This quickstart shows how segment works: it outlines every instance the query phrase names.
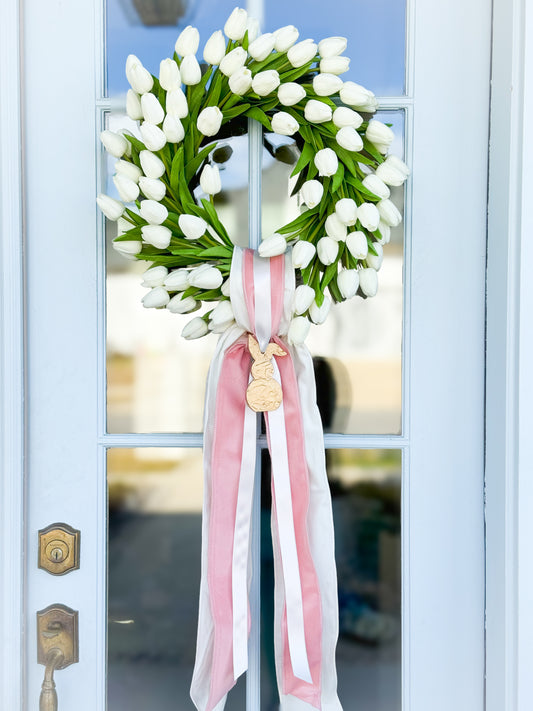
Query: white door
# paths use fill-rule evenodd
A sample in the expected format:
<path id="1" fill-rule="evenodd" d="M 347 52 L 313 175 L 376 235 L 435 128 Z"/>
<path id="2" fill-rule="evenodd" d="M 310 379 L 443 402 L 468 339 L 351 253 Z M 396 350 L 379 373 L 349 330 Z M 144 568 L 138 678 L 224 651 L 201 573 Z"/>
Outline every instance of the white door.
<path id="1" fill-rule="evenodd" d="M 23 25 L 27 360 L 26 673 L 26 709 L 36 709 L 45 669 L 37 663 L 35 614 L 56 602 L 79 612 L 79 662 L 55 673 L 60 710 L 192 709 L 188 691 L 194 656 L 199 570 L 201 479 L 201 422 L 203 383 L 215 337 L 191 344 L 180 341 L 181 317 L 141 309 L 140 265 L 129 266 L 104 246 L 112 239 L 95 209 L 94 195 L 111 180 L 96 137 L 103 126 L 121 124 L 124 103 L 123 60 L 132 51 L 153 70 L 174 45 L 177 22 L 198 24 L 204 39 L 230 12 L 234 2 L 207 0 L 170 5 L 140 0 L 83 0 L 76 2 L 24 0 Z M 346 306 L 308 341 L 316 360 L 335 516 L 340 609 L 339 693 L 345 709 L 365 711 L 482 711 L 484 640 L 483 497 L 484 273 L 489 89 L 490 5 L 480 0 L 390 2 L 286 3 L 250 1 L 266 29 L 296 23 L 304 36 L 348 35 L 353 79 L 376 89 L 382 109 L 400 137 L 397 147 L 414 171 L 404 197 L 406 221 L 387 249 L 378 297 Z M 234 141 L 224 177 L 223 221 L 238 242 L 255 236 L 260 219 L 266 231 L 284 219 L 287 165 L 262 148 L 257 128 Z M 269 497 L 257 494 L 255 554 L 263 576 L 254 578 L 254 604 L 260 607 L 261 630 L 253 629 L 250 672 L 231 695 L 228 708 L 255 711 L 277 708 L 272 675 L 269 541 L 262 524 Z M 58 578 L 37 567 L 39 529 L 61 521 L 81 531 L 80 568 Z"/>

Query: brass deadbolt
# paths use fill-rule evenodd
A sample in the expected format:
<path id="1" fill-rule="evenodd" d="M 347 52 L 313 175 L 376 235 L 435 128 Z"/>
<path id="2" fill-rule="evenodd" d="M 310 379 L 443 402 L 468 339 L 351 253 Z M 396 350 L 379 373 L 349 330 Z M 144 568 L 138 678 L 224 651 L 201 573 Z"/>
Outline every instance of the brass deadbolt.
<path id="1" fill-rule="evenodd" d="M 38 567 L 45 570 L 54 575 L 62 575 L 79 568 L 80 531 L 75 529 L 68 525 L 63 523 L 55 523 L 39 531 L 39 556 Z"/>

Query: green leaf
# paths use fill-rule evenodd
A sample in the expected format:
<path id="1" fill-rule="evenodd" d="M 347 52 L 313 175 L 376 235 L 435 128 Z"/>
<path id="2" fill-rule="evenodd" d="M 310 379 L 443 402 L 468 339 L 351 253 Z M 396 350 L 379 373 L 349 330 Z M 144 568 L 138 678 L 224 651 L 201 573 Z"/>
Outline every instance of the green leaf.
<path id="1" fill-rule="evenodd" d="M 194 159 L 188 162 L 185 166 L 185 177 L 188 183 L 196 173 L 199 168 L 203 162 L 214 149 L 215 149 L 218 144 L 214 143 L 207 146 L 200 151 Z"/>
<path id="2" fill-rule="evenodd" d="M 289 223 L 276 231 L 280 234 L 287 234 L 295 232 L 303 227 L 310 218 L 318 212 L 318 207 L 316 207 L 311 210 L 306 211 Z"/>
<path id="3" fill-rule="evenodd" d="M 172 161 L 170 176 L 170 186 L 172 191 L 177 195 L 179 191 L 179 184 L 180 176 L 183 172 L 184 166 L 184 151 L 183 146 L 180 146 L 174 157 Z"/>
<path id="4" fill-rule="evenodd" d="M 338 272 L 338 263 L 337 261 L 327 266 L 323 274 L 320 285 L 320 290 L 323 294 L 326 288 L 333 278 Z"/>
<path id="5" fill-rule="evenodd" d="M 272 131 L 271 121 L 267 115 L 260 108 L 256 107 L 251 107 L 246 113 L 247 116 L 260 122 L 268 131 Z"/>
<path id="6" fill-rule="evenodd" d="M 331 280 L 328 286 L 329 291 L 334 301 L 334 302 L 338 303 L 344 301 L 344 299 L 338 287 L 337 282 L 337 277 Z"/>
<path id="7" fill-rule="evenodd" d="M 231 258 L 233 251 L 231 248 L 221 245 L 208 248 L 199 252 L 198 255 L 203 258 Z"/>
<path id="8" fill-rule="evenodd" d="M 313 146 L 309 143 L 305 143 L 304 147 L 291 175 L 292 178 L 299 173 L 306 166 L 310 163 L 314 156 L 315 152 Z"/>
<path id="9" fill-rule="evenodd" d="M 336 193 L 344 179 L 344 166 L 342 162 L 339 162 L 337 170 L 333 178 L 331 186 L 331 193 Z"/>
<path id="10" fill-rule="evenodd" d="M 246 112 L 250 106 L 249 102 L 244 104 L 238 104 L 235 106 L 228 109 L 223 109 L 223 122 L 226 122 Z"/>
<path id="11" fill-rule="evenodd" d="M 203 199 L 201 201 L 205 211 L 207 214 L 212 225 L 220 237 L 229 245 L 233 247 L 233 244 L 229 237 L 223 224 L 222 224 L 214 207 L 209 201 Z"/>

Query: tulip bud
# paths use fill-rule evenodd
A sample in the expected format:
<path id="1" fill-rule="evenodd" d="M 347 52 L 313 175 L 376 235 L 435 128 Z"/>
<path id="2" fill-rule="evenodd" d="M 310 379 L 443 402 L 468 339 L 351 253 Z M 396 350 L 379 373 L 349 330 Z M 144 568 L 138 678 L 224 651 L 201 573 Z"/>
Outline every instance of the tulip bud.
<path id="1" fill-rule="evenodd" d="M 336 153 L 330 148 L 325 148 L 320 150 L 315 154 L 314 161 L 319 173 L 319 176 L 332 176 L 337 172 L 338 166 L 338 161 Z"/>
<path id="2" fill-rule="evenodd" d="M 165 146 L 167 142 L 164 132 L 157 126 L 145 121 L 140 126 L 141 137 L 147 149 L 153 151 L 161 150 Z"/>
<path id="3" fill-rule="evenodd" d="M 116 173 L 124 176 L 137 183 L 143 172 L 136 165 L 125 160 L 118 160 L 115 164 L 115 169 Z"/>
<path id="4" fill-rule="evenodd" d="M 350 64 L 350 58 L 343 56 L 334 56 L 336 57 L 325 58 L 321 59 L 319 67 L 320 72 L 333 74 L 334 75 L 339 75 L 348 71 Z"/>
<path id="5" fill-rule="evenodd" d="M 210 164 L 206 164 L 203 169 L 200 178 L 200 185 L 204 193 L 209 195 L 213 195 L 221 192 L 221 182 L 219 168 Z"/>
<path id="6" fill-rule="evenodd" d="M 158 308 L 163 307 L 167 305 L 170 299 L 168 292 L 161 286 L 159 286 L 150 290 L 142 299 L 142 303 L 145 308 Z"/>
<path id="7" fill-rule="evenodd" d="M 121 158 L 126 153 L 129 144 L 126 138 L 119 134 L 109 130 L 105 130 L 100 133 L 100 139 L 108 153 L 117 158 Z"/>
<path id="8" fill-rule="evenodd" d="M 309 309 L 315 298 L 315 292 L 313 288 L 307 285 L 303 284 L 295 289 L 293 297 L 293 312 L 296 314 L 303 314 Z"/>
<path id="9" fill-rule="evenodd" d="M 342 223 L 336 213 L 332 213 L 332 214 L 328 216 L 325 222 L 325 229 L 328 236 L 332 239 L 336 241 L 342 241 L 346 238 L 347 230 L 346 224 Z"/>
<path id="10" fill-rule="evenodd" d="M 156 201 L 147 199 L 141 202 L 139 211 L 142 218 L 151 225 L 160 225 L 168 218 L 168 209 L 160 203 Z"/>
<path id="11" fill-rule="evenodd" d="M 234 319 L 234 313 L 231 304 L 229 300 L 225 300 L 218 303 L 218 305 L 214 308 L 209 317 L 210 323 L 210 328 L 213 329 L 218 327 L 223 328 L 223 330 L 233 323 Z"/>
<path id="12" fill-rule="evenodd" d="M 300 192 L 301 197 L 304 203 L 311 209 L 317 206 L 320 202 L 322 198 L 324 190 L 322 183 L 317 180 L 310 180 L 303 183 Z"/>
<path id="13" fill-rule="evenodd" d="M 180 86 L 175 89 L 168 92 L 166 98 L 166 108 L 167 114 L 171 114 L 177 118 L 185 118 L 188 114 L 188 106 L 186 97 Z"/>
<path id="14" fill-rule="evenodd" d="M 180 68 L 181 78 L 184 85 L 195 85 L 201 82 L 201 70 L 198 62 L 194 54 L 184 56 Z"/>
<path id="15" fill-rule="evenodd" d="M 125 209 L 125 205 L 121 202 L 110 197 L 104 194 L 99 194 L 96 201 L 100 209 L 109 220 L 114 221 L 121 217 Z"/>
<path id="16" fill-rule="evenodd" d="M 332 108 L 324 102 L 314 99 L 310 99 L 306 104 L 304 111 L 304 115 L 306 120 L 313 123 L 321 123 L 332 120 Z"/>
<path id="17" fill-rule="evenodd" d="M 204 136 L 214 136 L 219 131 L 223 117 L 221 110 L 216 106 L 211 106 L 202 110 L 199 115 L 197 121 L 197 128 Z"/>
<path id="18" fill-rule="evenodd" d="M 126 76 L 134 92 L 141 95 L 150 91 L 153 86 L 153 79 L 151 75 L 144 67 L 139 59 L 134 55 L 129 55 L 126 62 Z"/>
<path id="19" fill-rule="evenodd" d="M 113 176 L 113 181 L 121 199 L 125 202 L 132 202 L 137 199 L 139 192 L 139 185 L 127 177 L 121 174 Z"/>
<path id="20" fill-rule="evenodd" d="M 229 77 L 244 66 L 247 58 L 247 52 L 241 47 L 236 47 L 227 54 L 221 61 L 219 66 L 220 70 L 225 76 Z"/>
<path id="21" fill-rule="evenodd" d="M 224 32 L 228 38 L 235 41 L 240 40 L 244 37 L 246 31 L 248 16 L 246 10 L 236 7 L 230 15 L 224 26 Z"/>
<path id="22" fill-rule="evenodd" d="M 348 126 L 339 129 L 336 135 L 336 140 L 339 145 L 347 150 L 356 152 L 361 150 L 363 147 L 363 141 L 361 137 L 354 128 Z"/>
<path id="23" fill-rule="evenodd" d="M 318 96 L 329 96 L 338 92 L 343 85 L 343 81 L 336 75 L 328 73 L 322 73 L 315 76 L 313 80 L 313 89 Z"/>
<path id="24" fill-rule="evenodd" d="M 277 256 L 284 253 L 287 247 L 287 243 L 285 237 L 277 233 L 273 233 L 272 235 L 262 240 L 258 248 L 258 252 L 261 257 L 266 258 Z"/>
<path id="25" fill-rule="evenodd" d="M 372 203 L 363 203 L 358 208 L 358 219 L 362 226 L 371 232 L 376 230 L 380 220 L 380 215 L 376 206 Z"/>
<path id="26" fill-rule="evenodd" d="M 123 241 L 119 241 L 113 240 L 112 245 L 113 249 L 127 259 L 134 261 L 136 260 L 136 255 L 141 252 L 142 248 L 142 242 L 139 240 Z"/>
<path id="27" fill-rule="evenodd" d="M 184 128 L 179 118 L 171 114 L 166 115 L 162 128 L 166 138 L 169 143 L 178 143 L 182 141 L 185 135 Z"/>
<path id="28" fill-rule="evenodd" d="M 387 224 L 382 221 L 378 224 L 379 235 L 375 235 L 379 240 L 383 244 L 389 244 L 391 237 L 391 227 Z"/>
<path id="29" fill-rule="evenodd" d="M 207 225 L 206 221 L 202 218 L 194 215 L 184 214 L 178 218 L 178 223 L 180 228 L 187 239 L 194 240 L 198 239 L 205 233 Z"/>
<path id="30" fill-rule="evenodd" d="M 223 283 L 221 287 L 221 292 L 224 296 L 229 297 L 230 295 L 230 278 L 228 277 Z"/>
<path id="31" fill-rule="evenodd" d="M 257 19 L 248 17 L 247 21 L 246 30 L 248 34 L 248 42 L 250 43 L 254 41 L 259 35 L 260 29 L 259 21 Z"/>
<path id="32" fill-rule="evenodd" d="M 410 169 L 401 159 L 394 155 L 387 156 L 386 163 L 394 168 L 401 173 L 407 178 L 410 174 Z"/>
<path id="33" fill-rule="evenodd" d="M 317 248 L 317 253 L 321 263 L 327 266 L 335 262 L 337 258 L 339 246 L 337 241 L 328 236 L 324 236 L 318 241 Z"/>
<path id="34" fill-rule="evenodd" d="M 224 56 L 226 47 L 225 40 L 222 31 L 218 30 L 212 34 L 206 43 L 203 53 L 203 57 L 206 63 L 213 65 L 218 65 Z"/>
<path id="35" fill-rule="evenodd" d="M 229 78 L 229 89 L 235 94 L 242 96 L 248 92 L 252 85 L 252 75 L 250 70 L 246 67 L 242 67 L 235 71 Z"/>
<path id="36" fill-rule="evenodd" d="M 162 88 L 166 91 L 174 90 L 180 87 L 181 83 L 181 78 L 179 69 L 177 63 L 172 59 L 168 58 L 161 61 L 160 64 L 159 81 Z"/>
<path id="37" fill-rule="evenodd" d="M 139 153 L 139 157 L 144 174 L 148 177 L 153 178 L 160 178 L 165 172 L 165 166 L 161 159 L 148 150 L 144 150 Z"/>
<path id="38" fill-rule="evenodd" d="M 186 269 L 178 269 L 171 271 L 165 279 L 164 284 L 168 291 L 185 291 L 189 286 L 188 277 L 190 272 Z"/>
<path id="39" fill-rule="evenodd" d="M 324 296 L 323 304 L 319 307 L 315 301 L 312 305 L 309 310 L 309 314 L 313 323 L 318 324 L 324 323 L 329 313 L 332 304 L 331 300 L 328 296 Z"/>
<path id="40" fill-rule="evenodd" d="M 202 265 L 192 270 L 189 275 L 189 284 L 194 287 L 209 290 L 218 288 L 222 284 L 223 278 L 221 273 L 217 268 L 207 264 L 202 264 Z"/>
<path id="41" fill-rule="evenodd" d="M 363 118 L 358 113 L 347 107 L 338 107 L 333 113 L 333 123 L 339 128 L 347 127 L 348 126 L 357 129 L 363 124 Z"/>
<path id="42" fill-rule="evenodd" d="M 170 299 L 166 307 L 171 313 L 182 314 L 189 313 L 197 309 L 199 305 L 195 298 L 191 296 L 183 298 L 183 294 L 179 293 Z"/>
<path id="43" fill-rule="evenodd" d="M 144 272 L 143 277 L 143 281 L 141 286 L 151 288 L 163 285 L 165 279 L 168 273 L 168 269 L 163 266 L 157 266 L 148 269 Z"/>
<path id="44" fill-rule="evenodd" d="M 402 220 L 402 216 L 400 212 L 390 199 L 384 199 L 377 203 L 377 207 L 381 220 L 392 227 L 398 226 Z"/>
<path id="45" fill-rule="evenodd" d="M 391 129 L 379 120 L 374 119 L 369 121 L 366 132 L 366 137 L 373 143 L 389 147 L 394 139 L 394 134 Z"/>
<path id="46" fill-rule="evenodd" d="M 297 83 L 293 82 L 290 82 L 281 84 L 278 90 L 278 98 L 281 104 L 285 106 L 293 106 L 303 99 L 306 95 L 305 89 Z"/>
<path id="47" fill-rule="evenodd" d="M 176 53 L 184 57 L 187 55 L 195 55 L 198 49 L 200 36 L 198 29 L 190 25 L 181 32 L 175 44 L 175 49 Z"/>
<path id="48" fill-rule="evenodd" d="M 275 114 L 272 118 L 272 129 L 276 134 L 291 136 L 299 129 L 299 123 L 295 118 L 286 112 L 280 111 Z"/>
<path id="49" fill-rule="evenodd" d="M 279 73 L 275 70 L 266 70 L 255 75 L 252 81 L 252 87 L 254 92 L 260 96 L 267 96 L 280 86 L 280 80 Z"/>
<path id="50" fill-rule="evenodd" d="M 357 269 L 342 269 L 337 277 L 337 285 L 344 299 L 350 299 L 356 294 L 359 287 L 359 275 Z"/>
<path id="51" fill-rule="evenodd" d="M 309 38 L 294 45 L 288 50 L 287 55 L 288 60 L 295 69 L 303 66 L 312 60 L 316 55 L 318 46 Z"/>
<path id="52" fill-rule="evenodd" d="M 171 230 L 161 225 L 146 225 L 141 228 L 141 233 L 144 241 L 159 249 L 166 249 L 170 243 L 172 235 Z"/>
<path id="53" fill-rule="evenodd" d="M 305 317 L 301 316 L 297 316 L 291 320 L 288 330 L 287 337 L 289 344 L 294 345 L 299 345 L 303 343 L 309 332 L 310 328 L 310 321 Z"/>
<path id="54" fill-rule="evenodd" d="M 278 29 L 274 33 L 275 39 L 275 43 L 274 47 L 278 53 L 285 52 L 295 44 L 299 36 L 299 31 L 294 25 L 288 25 Z"/>
<path id="55" fill-rule="evenodd" d="M 336 36 L 326 38 L 320 41 L 318 45 L 318 52 L 322 58 L 336 57 L 344 52 L 347 46 L 347 38 Z"/>
<path id="56" fill-rule="evenodd" d="M 298 240 L 292 250 L 292 264 L 295 269 L 303 269 L 307 267 L 313 258 L 316 252 L 315 246 L 311 243 L 304 240 Z"/>
<path id="57" fill-rule="evenodd" d="M 208 333 L 208 328 L 206 322 L 200 317 L 196 317 L 189 322 L 188 322 L 182 331 L 181 336 L 187 340 L 190 340 L 202 337 Z"/>
<path id="58" fill-rule="evenodd" d="M 377 271 L 380 269 L 383 261 L 383 249 L 382 245 L 378 242 L 374 242 L 372 246 L 377 253 L 378 254 L 373 254 L 370 250 L 366 258 L 367 267 L 371 267 Z"/>
<path id="59" fill-rule="evenodd" d="M 368 243 L 366 235 L 361 231 L 355 231 L 347 235 L 346 242 L 347 248 L 352 256 L 356 259 L 365 259 L 368 253 Z"/>
<path id="60" fill-rule="evenodd" d="M 266 33 L 261 35 L 251 43 L 248 48 L 248 52 L 251 57 L 258 62 L 264 61 L 271 53 L 273 51 L 275 43 L 275 36 L 271 33 Z"/>
<path id="61" fill-rule="evenodd" d="M 143 113 L 144 119 L 149 123 L 156 125 L 160 124 L 163 120 L 165 115 L 163 108 L 153 93 L 146 93 L 141 98 L 141 106 Z"/>
<path id="62" fill-rule="evenodd" d="M 342 198 L 336 202 L 335 207 L 336 214 L 342 223 L 349 226 L 355 225 L 357 218 L 357 207 L 355 201 L 350 198 Z"/>
<path id="63" fill-rule="evenodd" d="M 143 118 L 143 114 L 141 106 L 140 99 L 139 95 L 135 93 L 132 89 L 129 89 L 127 93 L 126 102 L 126 111 L 129 118 L 135 121 Z"/>
<path id="64" fill-rule="evenodd" d="M 370 192 L 382 199 L 390 198 L 390 190 L 386 184 L 375 174 L 371 173 L 364 178 L 362 182 L 363 186 Z"/>
<path id="65" fill-rule="evenodd" d="M 166 193 L 166 185 L 160 180 L 142 176 L 139 180 L 139 186 L 146 198 L 160 202 L 164 197 Z"/>
<path id="66" fill-rule="evenodd" d="M 377 272 L 373 268 L 369 267 L 370 268 L 364 268 L 359 270 L 359 274 L 360 286 L 361 290 L 367 297 L 371 297 L 375 296 L 377 292 L 378 286 Z"/>
<path id="67" fill-rule="evenodd" d="M 376 168 L 376 174 L 382 181 L 388 185 L 397 187 L 402 186 L 409 174 L 409 170 L 403 162 L 395 156 L 388 156 L 386 160 Z"/>
<path id="68" fill-rule="evenodd" d="M 377 106 L 375 95 L 371 91 L 356 83 L 351 81 L 346 81 L 340 91 L 340 95 L 342 102 L 359 110 L 367 112 L 372 112 L 376 110 Z"/>

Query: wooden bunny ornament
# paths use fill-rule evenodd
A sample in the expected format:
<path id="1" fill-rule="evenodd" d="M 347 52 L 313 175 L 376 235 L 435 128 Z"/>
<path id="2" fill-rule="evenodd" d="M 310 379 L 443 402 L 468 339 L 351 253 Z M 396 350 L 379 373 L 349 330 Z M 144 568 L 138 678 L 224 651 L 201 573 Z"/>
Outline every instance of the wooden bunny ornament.
<path id="1" fill-rule="evenodd" d="M 248 344 L 250 353 L 254 361 L 251 368 L 252 380 L 248 386 L 246 394 L 246 399 L 250 408 L 256 412 L 268 412 L 278 409 L 281 404 L 283 398 L 281 386 L 273 377 L 274 371 L 272 360 L 273 355 L 282 356 L 288 355 L 277 343 L 269 343 L 264 353 L 262 353 L 258 343 L 253 335 L 249 333 Z"/>

